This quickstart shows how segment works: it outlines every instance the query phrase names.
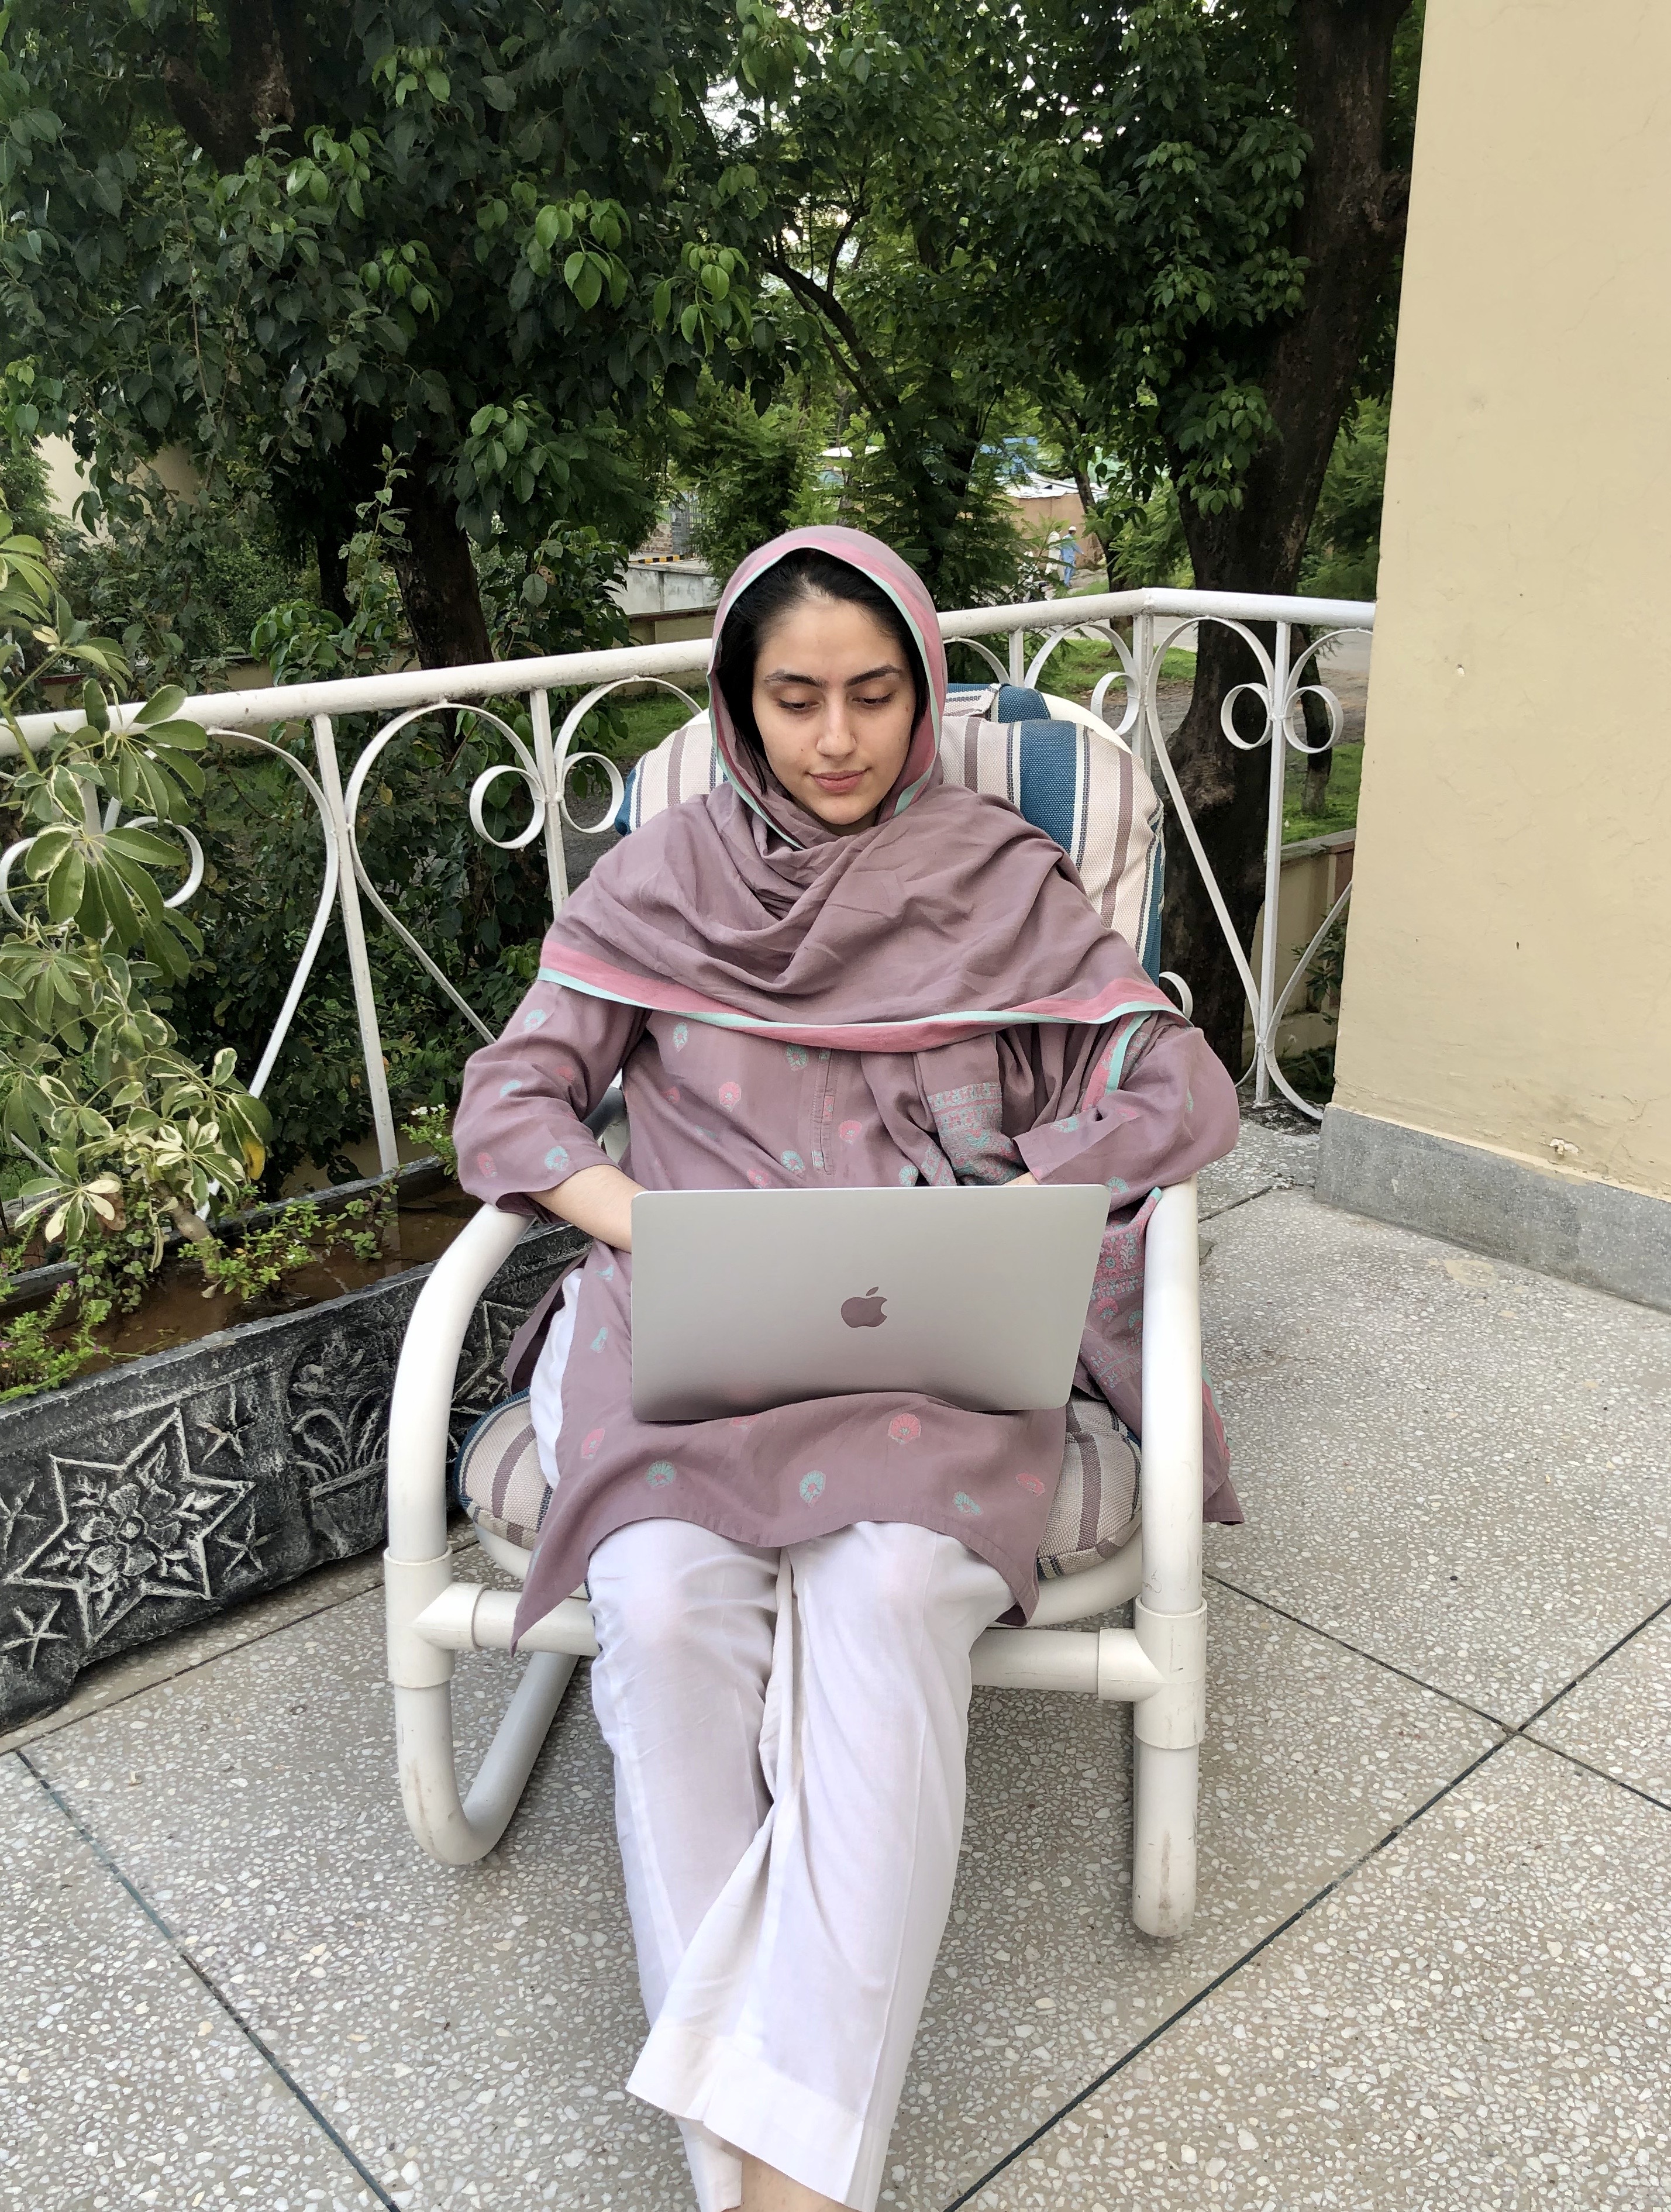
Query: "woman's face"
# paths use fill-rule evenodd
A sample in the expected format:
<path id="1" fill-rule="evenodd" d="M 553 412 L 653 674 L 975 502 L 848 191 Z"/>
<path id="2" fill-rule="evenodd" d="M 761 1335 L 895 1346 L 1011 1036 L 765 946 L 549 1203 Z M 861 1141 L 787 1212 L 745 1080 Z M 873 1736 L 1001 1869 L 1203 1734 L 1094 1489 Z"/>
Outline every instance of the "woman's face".
<path id="1" fill-rule="evenodd" d="M 751 694 L 754 712 L 769 767 L 786 793 L 806 811 L 838 832 L 866 826 L 902 771 L 916 714 L 912 676 L 898 642 L 870 612 L 851 602 L 817 596 L 799 600 L 761 635 Z"/>

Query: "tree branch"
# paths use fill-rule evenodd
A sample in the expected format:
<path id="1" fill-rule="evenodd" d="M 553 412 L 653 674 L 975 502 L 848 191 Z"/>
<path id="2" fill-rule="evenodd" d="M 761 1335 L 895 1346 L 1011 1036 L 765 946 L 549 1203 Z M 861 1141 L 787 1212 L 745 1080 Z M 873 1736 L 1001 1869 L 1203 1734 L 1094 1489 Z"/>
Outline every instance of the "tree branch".
<path id="1" fill-rule="evenodd" d="M 161 74 L 170 109 L 181 129 L 214 160 L 224 174 L 235 171 L 259 148 L 262 131 L 280 125 L 295 125 L 299 118 L 290 64 L 303 51 L 293 9 L 281 26 L 273 0 L 238 0 L 229 11 L 230 46 L 224 86 L 212 84 L 191 62 L 175 55 L 163 60 Z"/>
<path id="2" fill-rule="evenodd" d="M 851 316 L 829 289 L 794 267 L 780 251 L 768 255 L 764 264 L 819 320 L 826 343 L 838 367 L 851 379 L 870 411 L 886 419 L 896 411 L 900 402 L 890 379 L 865 343 Z M 838 333 L 848 356 L 844 361 L 832 342 L 831 332 Z"/>

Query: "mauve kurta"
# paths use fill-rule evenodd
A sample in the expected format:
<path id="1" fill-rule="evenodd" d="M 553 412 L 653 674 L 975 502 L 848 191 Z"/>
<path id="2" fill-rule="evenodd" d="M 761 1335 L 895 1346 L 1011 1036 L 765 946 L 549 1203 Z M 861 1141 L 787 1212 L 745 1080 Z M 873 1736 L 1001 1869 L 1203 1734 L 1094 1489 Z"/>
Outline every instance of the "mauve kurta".
<path id="1" fill-rule="evenodd" d="M 863 1053 L 791 1044 L 599 999 L 544 981 L 532 987 L 500 1039 L 470 1059 L 455 1128 L 461 1182 L 485 1201 L 532 1212 L 528 1197 L 607 1158 L 583 1124 L 621 1071 L 632 1130 L 625 1170 L 648 1189 L 1000 1184 L 1027 1169 L 1042 1182 L 1103 1183 L 1111 1207 L 1074 1387 L 1101 1391 L 1140 1433 L 1142 1229 L 1154 1189 L 1186 1178 L 1235 1144 L 1238 1118 L 1234 1085 L 1198 1031 L 1164 1015 L 1098 1027 L 1020 1025 L 917 1053 Z M 908 1521 L 955 1536 L 1002 1573 L 1024 1619 L 1036 1604 L 1036 1553 L 1061 1463 L 1064 1413 L 976 1413 L 916 1394 L 890 1391 L 807 1401 L 736 1419 L 650 1425 L 635 1419 L 630 1405 L 630 1257 L 595 1243 L 586 1258 L 556 1453 L 560 1475 L 517 1614 L 519 1633 L 580 1584 L 593 1547 L 618 1527 L 652 1516 L 682 1518 L 748 1545 L 774 1547 L 865 1521 Z M 1206 1404 L 1207 1516 L 1240 1520 L 1211 1395 Z"/>

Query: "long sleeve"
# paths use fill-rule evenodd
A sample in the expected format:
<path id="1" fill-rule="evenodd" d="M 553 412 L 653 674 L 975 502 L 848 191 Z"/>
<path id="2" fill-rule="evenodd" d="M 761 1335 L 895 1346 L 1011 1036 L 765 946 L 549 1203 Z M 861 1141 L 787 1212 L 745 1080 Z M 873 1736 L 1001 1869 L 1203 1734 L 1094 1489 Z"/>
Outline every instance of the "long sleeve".
<path id="1" fill-rule="evenodd" d="M 476 1052 L 466 1063 L 461 1099 L 454 1123 L 459 1181 L 466 1191 L 507 1211 L 533 1214 L 528 1194 L 556 1187 L 580 1170 L 611 1162 L 584 1124 L 640 1040 L 647 1018 L 642 1010 L 585 995 L 543 981 L 532 987 L 498 1040 Z"/>
<path id="2" fill-rule="evenodd" d="M 1117 1200 L 1129 1193 L 1139 1197 L 1158 1186 L 1182 1182 L 1231 1149 L 1237 1140 L 1239 1116 L 1235 1085 L 1199 1030 L 1151 1017 L 1133 1035 L 1125 1024 L 1105 1034 L 1075 1111 L 1017 1136 L 1016 1146 L 1029 1170 L 1042 1183 L 1103 1182 Z"/>

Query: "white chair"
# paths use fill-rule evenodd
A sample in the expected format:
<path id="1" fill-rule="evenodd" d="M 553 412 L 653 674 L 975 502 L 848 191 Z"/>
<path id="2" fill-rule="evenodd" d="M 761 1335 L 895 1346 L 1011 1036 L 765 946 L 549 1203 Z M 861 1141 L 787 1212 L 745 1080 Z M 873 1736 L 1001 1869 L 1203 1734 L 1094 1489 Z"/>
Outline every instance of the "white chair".
<path id="1" fill-rule="evenodd" d="M 1118 1553 L 1082 1572 L 1042 1583 L 1038 1607 L 1028 1627 L 989 1629 L 974 1649 L 974 1680 L 993 1688 L 1070 1691 L 1134 1707 L 1133 1919 L 1153 1936 L 1182 1935 L 1194 1912 L 1199 1746 L 1205 1720 L 1205 1632 L 1201 1591 L 1202 1419 L 1196 1200 L 1194 1180 L 1163 1191 L 1147 1229 L 1144 1300 L 1141 1529 Z M 408 1820 L 419 1844 L 444 1864 L 470 1864 L 495 1847 L 513 1812 L 578 1658 L 596 1656 L 597 1642 L 584 1593 L 567 1598 L 523 1637 L 526 1668 L 469 1792 L 460 1790 L 452 1729 L 451 1680 L 459 1652 L 510 1650 L 515 1595 L 456 1578 L 448 1536 L 448 1429 L 453 1382 L 466 1328 L 478 1301 L 529 1225 L 524 1218 L 484 1206 L 436 1265 L 414 1309 L 398 1368 L 389 1433 L 389 1540 L 386 1559 L 389 1677 L 393 1688 L 401 1788 Z M 478 1526 L 477 1538 L 489 1558 L 520 1581 L 532 1553 Z M 1127 750 L 1100 719 L 1051 700 L 1050 708 L 1102 743 Z M 1133 1627 L 1086 1630 L 1066 1626 L 1134 1600 Z M 1130 814 L 1153 832 L 1158 812 L 1137 807 Z M 1109 866 L 1129 874 L 1132 855 L 1116 854 Z"/>

